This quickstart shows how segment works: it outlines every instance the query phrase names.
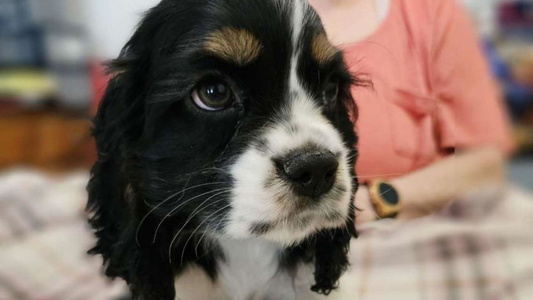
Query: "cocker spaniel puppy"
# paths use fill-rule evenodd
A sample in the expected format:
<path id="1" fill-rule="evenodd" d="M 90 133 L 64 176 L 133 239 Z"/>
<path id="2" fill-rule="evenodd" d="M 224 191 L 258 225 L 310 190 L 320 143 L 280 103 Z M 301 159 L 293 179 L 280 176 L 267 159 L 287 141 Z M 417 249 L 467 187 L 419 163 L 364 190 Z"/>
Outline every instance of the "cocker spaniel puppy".
<path id="1" fill-rule="evenodd" d="M 351 237 L 355 235 L 353 197 L 357 184 L 354 174 L 356 138 L 350 116 L 356 117 L 356 109 L 350 96 L 350 85 L 359 83 L 348 72 L 340 52 L 329 43 L 318 16 L 304 0 L 165 0 L 148 12 L 119 57 L 110 64 L 112 77 L 93 125 L 99 155 L 88 188 L 89 195 L 88 208 L 98 241 L 90 253 L 103 255 L 107 276 L 123 278 L 129 284 L 134 300 L 291 299 L 334 298 L 339 279 L 348 265 L 347 254 Z"/>

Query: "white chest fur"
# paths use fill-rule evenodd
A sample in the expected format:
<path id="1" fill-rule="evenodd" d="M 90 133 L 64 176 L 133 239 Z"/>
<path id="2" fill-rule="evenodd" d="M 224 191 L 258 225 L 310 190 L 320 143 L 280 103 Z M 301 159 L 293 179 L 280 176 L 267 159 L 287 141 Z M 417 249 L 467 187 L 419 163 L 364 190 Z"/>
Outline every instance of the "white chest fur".
<path id="1" fill-rule="evenodd" d="M 279 248 L 267 242 L 251 240 L 228 240 L 219 242 L 227 260 L 219 262 L 218 269 L 218 279 L 216 283 L 211 282 L 202 270 L 196 267 L 191 268 L 176 280 L 177 299 L 182 300 L 295 300 L 328 299 L 339 299 L 335 297 L 324 298 L 309 291 L 312 281 L 312 267 L 304 265 L 300 266 L 294 277 L 286 272 L 279 270 Z"/>
<path id="2" fill-rule="evenodd" d="M 284 272 L 279 270 L 279 248 L 269 243 L 261 241 L 246 240 L 238 241 L 233 240 L 231 241 L 222 241 L 221 245 L 227 260 L 219 265 L 221 283 L 227 290 L 231 292 L 232 300 L 264 299 L 268 295 L 275 292 L 277 297 L 271 299 L 295 299 L 295 293 L 291 278 Z"/>

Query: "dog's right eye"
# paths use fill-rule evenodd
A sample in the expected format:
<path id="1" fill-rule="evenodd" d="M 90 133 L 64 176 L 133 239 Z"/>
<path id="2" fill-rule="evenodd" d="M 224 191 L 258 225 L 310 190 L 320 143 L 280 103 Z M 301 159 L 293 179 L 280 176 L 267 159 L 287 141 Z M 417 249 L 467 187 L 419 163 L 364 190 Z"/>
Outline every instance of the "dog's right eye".
<path id="1" fill-rule="evenodd" d="M 192 91 L 191 97 L 196 106 L 197 106 L 201 109 L 208 111 L 219 111 L 224 109 L 230 106 L 234 99 L 233 93 L 227 83 L 220 80 L 212 79 L 210 80 L 206 80 L 197 85 L 197 87 Z"/>

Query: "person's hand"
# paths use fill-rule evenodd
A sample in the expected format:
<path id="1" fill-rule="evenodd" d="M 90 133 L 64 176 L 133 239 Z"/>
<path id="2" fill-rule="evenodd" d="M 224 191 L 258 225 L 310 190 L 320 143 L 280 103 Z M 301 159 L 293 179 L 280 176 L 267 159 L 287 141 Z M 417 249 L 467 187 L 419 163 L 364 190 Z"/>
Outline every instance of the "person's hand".
<path id="1" fill-rule="evenodd" d="M 356 225 L 358 226 L 363 225 L 370 222 L 376 221 L 377 219 L 375 210 L 374 210 L 372 202 L 370 198 L 370 194 L 367 185 L 360 185 L 358 190 L 355 196 L 355 205 L 357 209 L 356 212 Z"/>

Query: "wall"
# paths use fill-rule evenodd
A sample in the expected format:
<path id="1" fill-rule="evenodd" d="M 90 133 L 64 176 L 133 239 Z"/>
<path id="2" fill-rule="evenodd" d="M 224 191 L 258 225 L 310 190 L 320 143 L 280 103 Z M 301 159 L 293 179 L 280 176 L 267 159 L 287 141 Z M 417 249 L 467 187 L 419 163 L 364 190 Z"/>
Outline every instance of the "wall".
<path id="1" fill-rule="evenodd" d="M 511 0 L 463 0 L 467 7 L 471 13 L 478 26 L 480 31 L 484 36 L 488 37 L 492 36 L 497 33 L 496 14 L 496 8 L 499 3 Z"/>
<path id="2" fill-rule="evenodd" d="M 82 2 L 83 19 L 87 27 L 91 46 L 90 51 L 92 56 L 103 59 L 108 59 L 116 57 L 119 53 L 122 47 L 127 41 L 142 16 L 143 12 L 157 4 L 160 0 L 88 0 Z"/>
<path id="3" fill-rule="evenodd" d="M 90 40 L 92 45 L 90 50 L 93 56 L 107 59 L 116 57 L 139 21 L 143 12 L 157 4 L 160 0 L 87 0 L 82 2 L 83 19 L 86 24 L 89 31 Z M 480 27 L 480 31 L 487 36 L 493 34 L 495 29 L 494 18 L 494 8 L 497 3 L 506 0 L 462 0 L 473 14 L 476 21 Z"/>

